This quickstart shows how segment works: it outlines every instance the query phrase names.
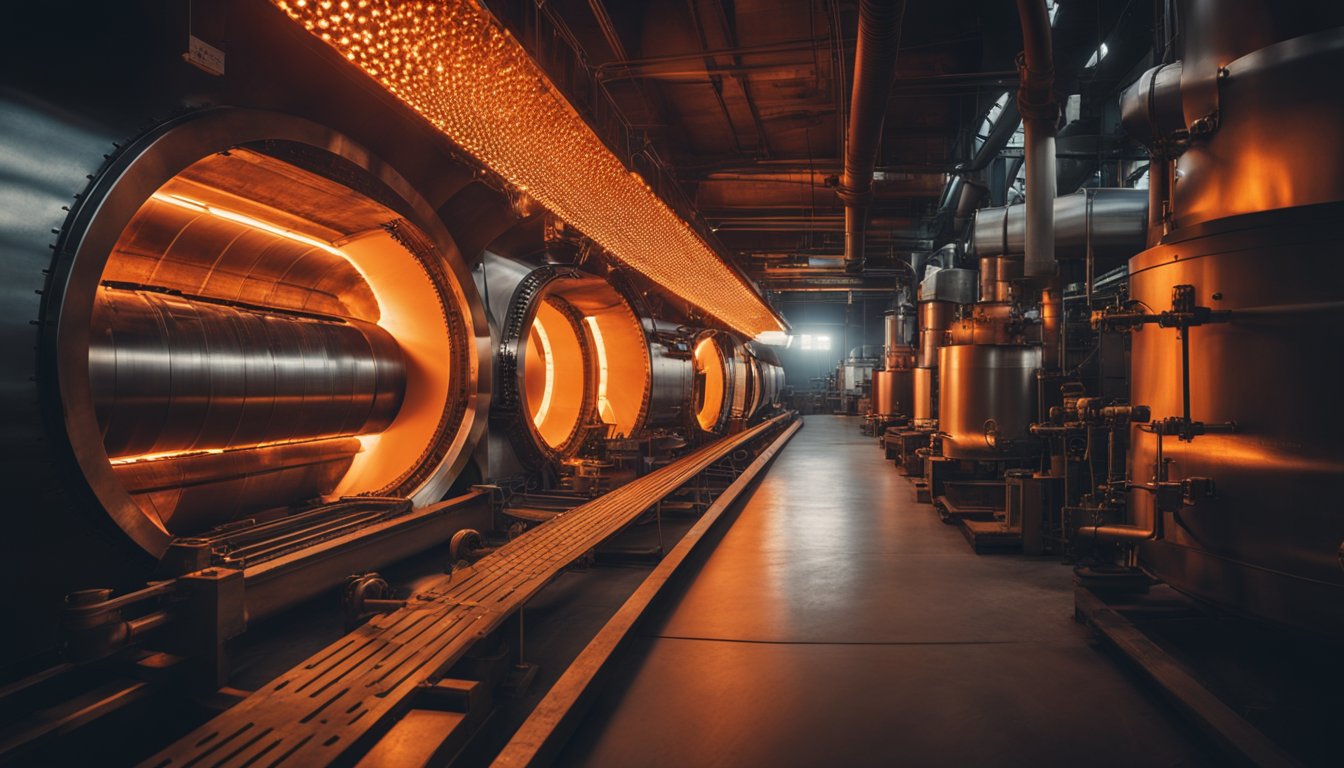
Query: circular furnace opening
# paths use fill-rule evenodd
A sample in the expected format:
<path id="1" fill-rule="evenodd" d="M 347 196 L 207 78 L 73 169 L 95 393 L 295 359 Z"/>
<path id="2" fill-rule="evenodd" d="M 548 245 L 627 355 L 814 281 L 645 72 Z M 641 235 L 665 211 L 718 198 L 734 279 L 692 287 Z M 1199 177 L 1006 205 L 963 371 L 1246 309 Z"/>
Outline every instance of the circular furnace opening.
<path id="1" fill-rule="evenodd" d="M 693 351 L 693 359 L 695 379 L 694 404 L 696 422 L 704 432 L 722 433 L 732 420 L 746 418 L 749 414 L 752 384 L 750 364 L 743 344 L 729 334 L 717 331 L 703 331 L 697 339 Z"/>
<path id="2" fill-rule="evenodd" d="M 592 436 L 617 437 L 635 435 L 645 425 L 651 378 L 650 345 L 639 316 L 619 291 L 605 280 L 570 269 L 542 268 L 527 279 L 541 283 L 526 305 L 514 309 L 524 314 L 516 344 L 517 385 L 520 401 L 518 419 L 526 426 L 523 450 L 537 460 L 565 459 L 571 456 Z"/>
<path id="3" fill-rule="evenodd" d="M 707 432 L 716 432 L 720 430 L 725 419 L 726 395 L 728 391 L 730 371 L 722 349 L 713 334 L 705 334 L 696 343 L 693 354 L 696 381 L 695 394 L 695 418 L 700 428 Z"/>
<path id="4" fill-rule="evenodd" d="M 116 181 L 82 242 L 61 307 L 59 363 L 67 430 L 77 459 L 98 500 L 120 526 L 153 553 L 174 537 L 194 534 L 243 518 L 268 518 L 348 495 L 396 496 L 423 503 L 439 500 L 463 462 L 477 379 L 470 306 L 447 234 L 411 223 L 422 203 L 408 188 L 394 193 L 389 171 L 378 175 L 336 153 L 291 140 L 246 141 L 203 150 L 195 140 L 173 142 L 169 131 Z M 298 132 L 324 131 L 302 123 Z"/>

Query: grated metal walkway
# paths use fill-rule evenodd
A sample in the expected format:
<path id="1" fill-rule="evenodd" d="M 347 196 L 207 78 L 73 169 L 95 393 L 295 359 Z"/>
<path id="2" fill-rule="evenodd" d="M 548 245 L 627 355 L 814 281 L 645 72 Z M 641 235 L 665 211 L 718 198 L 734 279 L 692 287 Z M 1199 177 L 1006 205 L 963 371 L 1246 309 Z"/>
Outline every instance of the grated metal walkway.
<path id="1" fill-rule="evenodd" d="M 445 576 L 412 597 L 403 609 L 375 618 L 144 763 L 150 767 L 326 765 L 348 758 L 351 748 L 364 748 L 421 684 L 443 673 L 478 640 L 485 637 L 574 560 L 635 519 L 650 506 L 747 441 L 776 426 L 782 416 L 733 437 L 721 439 L 669 465 L 529 531 L 467 569 Z"/>

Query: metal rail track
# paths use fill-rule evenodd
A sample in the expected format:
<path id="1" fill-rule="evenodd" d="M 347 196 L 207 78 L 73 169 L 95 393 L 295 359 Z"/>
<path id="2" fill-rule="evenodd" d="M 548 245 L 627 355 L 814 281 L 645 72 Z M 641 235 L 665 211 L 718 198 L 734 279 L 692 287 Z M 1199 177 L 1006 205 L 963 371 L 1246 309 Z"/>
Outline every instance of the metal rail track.
<path id="1" fill-rule="evenodd" d="M 638 517 L 643 511 L 717 461 L 787 419 L 785 414 L 735 436 L 718 440 L 658 470 L 537 527 L 465 569 L 440 578 L 415 595 L 399 610 L 376 618 L 315 655 L 142 764 L 154 768 L 294 765 L 319 766 L 352 761 L 388 727 L 419 687 L 445 673 L 476 642 L 491 633 L 572 562 Z"/>

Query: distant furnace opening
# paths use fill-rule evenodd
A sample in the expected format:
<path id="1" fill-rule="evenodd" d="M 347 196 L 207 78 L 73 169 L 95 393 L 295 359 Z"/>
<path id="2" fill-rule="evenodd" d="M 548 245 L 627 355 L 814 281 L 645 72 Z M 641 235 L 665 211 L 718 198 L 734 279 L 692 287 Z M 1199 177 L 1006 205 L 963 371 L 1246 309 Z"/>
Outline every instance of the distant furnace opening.
<path id="1" fill-rule="evenodd" d="M 727 361 L 720 346 L 712 335 L 705 335 L 699 340 L 694 349 L 694 360 L 696 380 L 695 396 L 696 420 L 701 429 L 708 432 L 719 431 L 723 419 L 728 380 Z"/>
<path id="2" fill-rule="evenodd" d="M 555 459 L 572 455 L 589 435 L 626 436 L 636 433 L 644 423 L 651 377 L 649 342 L 636 312 L 614 287 L 596 276 L 559 277 L 548 282 L 534 301 L 526 342 L 520 342 L 519 373 L 524 410 L 533 438 L 542 453 Z"/>

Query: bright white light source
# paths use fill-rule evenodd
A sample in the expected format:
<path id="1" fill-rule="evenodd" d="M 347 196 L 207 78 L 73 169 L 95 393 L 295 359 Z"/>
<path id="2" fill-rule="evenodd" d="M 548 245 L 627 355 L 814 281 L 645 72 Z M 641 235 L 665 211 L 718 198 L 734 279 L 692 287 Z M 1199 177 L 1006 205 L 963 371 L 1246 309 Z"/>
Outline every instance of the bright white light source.
<path id="1" fill-rule="evenodd" d="M 765 331 L 757 334 L 753 340 L 758 343 L 771 346 L 784 347 L 789 346 L 791 340 L 790 336 L 782 331 Z"/>
<path id="2" fill-rule="evenodd" d="M 1084 67 L 1088 69 L 1095 67 L 1108 53 L 1108 46 L 1104 43 L 1102 43 L 1097 51 L 1095 51 Z"/>

